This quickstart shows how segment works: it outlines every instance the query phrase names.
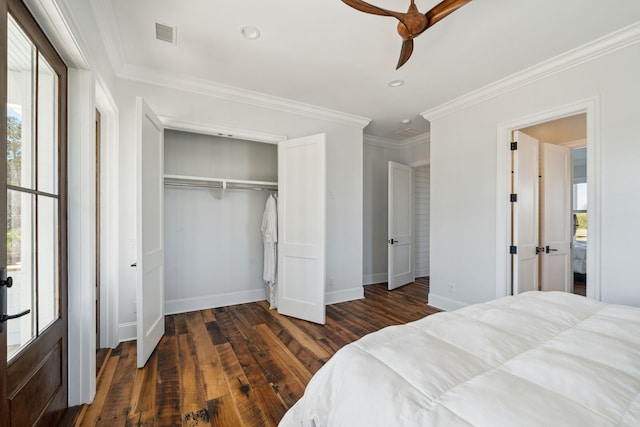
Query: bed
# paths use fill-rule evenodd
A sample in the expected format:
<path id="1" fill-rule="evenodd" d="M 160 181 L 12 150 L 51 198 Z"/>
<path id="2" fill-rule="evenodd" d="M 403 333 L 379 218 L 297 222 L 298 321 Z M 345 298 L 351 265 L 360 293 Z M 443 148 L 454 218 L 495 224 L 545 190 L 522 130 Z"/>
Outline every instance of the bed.
<path id="1" fill-rule="evenodd" d="M 574 241 L 573 254 L 573 269 L 574 273 L 577 273 L 582 275 L 586 275 L 586 257 L 587 243 L 582 241 Z"/>
<path id="2" fill-rule="evenodd" d="M 640 308 L 601 303 L 576 295 L 559 292 L 527 292 L 450 312 L 431 315 L 412 323 L 384 328 L 340 349 L 311 379 L 302 398 L 284 415 L 279 427 L 302 426 L 590 426 L 640 426 Z"/>

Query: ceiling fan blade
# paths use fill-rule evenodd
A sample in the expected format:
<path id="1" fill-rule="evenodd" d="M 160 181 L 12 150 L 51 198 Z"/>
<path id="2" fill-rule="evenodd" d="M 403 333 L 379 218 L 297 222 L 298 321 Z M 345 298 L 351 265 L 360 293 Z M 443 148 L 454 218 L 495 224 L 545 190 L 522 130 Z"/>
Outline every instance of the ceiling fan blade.
<path id="1" fill-rule="evenodd" d="M 398 69 L 406 63 L 412 54 L 414 45 L 413 39 L 404 39 L 403 42 L 402 46 L 399 60 L 397 65 L 396 70 Z"/>
<path id="2" fill-rule="evenodd" d="M 428 19 L 428 23 L 427 28 L 435 24 L 459 8 L 473 0 L 444 0 L 428 11 L 425 15 Z"/>
<path id="3" fill-rule="evenodd" d="M 366 13 L 384 16 L 393 16 L 391 11 L 372 5 L 361 0 L 341 0 L 346 4 L 353 8 Z"/>

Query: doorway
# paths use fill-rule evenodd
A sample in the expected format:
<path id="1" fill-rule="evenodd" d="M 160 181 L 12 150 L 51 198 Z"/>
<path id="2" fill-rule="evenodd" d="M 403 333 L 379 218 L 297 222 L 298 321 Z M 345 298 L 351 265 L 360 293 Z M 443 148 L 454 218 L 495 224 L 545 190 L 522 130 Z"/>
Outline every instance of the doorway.
<path id="1" fill-rule="evenodd" d="M 557 290 L 576 293 L 586 297 L 586 254 L 587 238 L 586 163 L 587 117 L 585 112 L 521 128 L 513 133 L 512 156 L 511 179 L 511 284 L 512 294 L 530 290 Z"/>

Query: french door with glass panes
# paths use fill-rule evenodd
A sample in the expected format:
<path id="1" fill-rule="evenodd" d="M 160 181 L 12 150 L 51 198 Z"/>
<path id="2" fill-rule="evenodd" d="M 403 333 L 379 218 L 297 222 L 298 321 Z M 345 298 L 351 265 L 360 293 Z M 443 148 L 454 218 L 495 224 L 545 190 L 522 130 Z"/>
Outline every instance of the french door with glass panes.
<path id="1" fill-rule="evenodd" d="M 0 244 L 0 310 L 0 426 L 57 425 L 67 405 L 67 381 L 66 190 L 66 67 L 23 4 L 17 0 L 1 0 L 3 50 L 5 59 L 0 86 L 0 93 L 6 102 L 6 111 L 1 112 L 0 145 L 6 154 L 6 160 L 0 163 L 0 199 L 1 225 L 7 237 Z"/>

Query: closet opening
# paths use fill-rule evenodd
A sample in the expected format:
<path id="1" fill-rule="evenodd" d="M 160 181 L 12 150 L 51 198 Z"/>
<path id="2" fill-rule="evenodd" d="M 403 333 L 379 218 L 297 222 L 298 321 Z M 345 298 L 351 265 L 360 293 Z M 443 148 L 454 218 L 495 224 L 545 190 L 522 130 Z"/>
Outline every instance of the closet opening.
<path id="1" fill-rule="evenodd" d="M 264 272 L 263 217 L 268 199 L 277 199 L 278 175 L 278 148 L 275 144 L 175 130 L 164 129 L 164 213 L 165 315 L 270 299 L 262 276 Z"/>

